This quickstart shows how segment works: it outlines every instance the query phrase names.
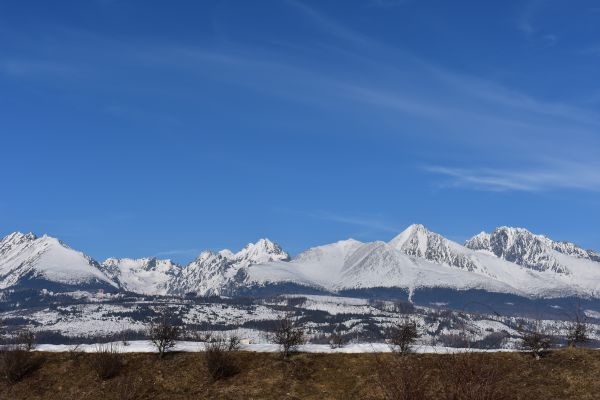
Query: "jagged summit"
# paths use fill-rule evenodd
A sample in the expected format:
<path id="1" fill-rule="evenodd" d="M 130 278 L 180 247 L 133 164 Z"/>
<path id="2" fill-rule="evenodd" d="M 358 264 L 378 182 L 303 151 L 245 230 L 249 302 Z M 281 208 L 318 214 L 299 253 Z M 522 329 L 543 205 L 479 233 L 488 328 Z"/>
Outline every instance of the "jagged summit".
<path id="1" fill-rule="evenodd" d="M 254 243 L 247 244 L 244 248 L 234 255 L 235 260 L 243 260 L 249 263 L 261 263 L 279 260 L 282 261 L 290 260 L 289 254 L 282 249 L 279 245 L 265 238 L 263 238 Z"/>
<path id="2" fill-rule="evenodd" d="M 560 274 L 572 274 L 569 258 L 563 256 L 567 256 L 596 262 L 600 261 L 600 254 L 590 250 L 585 250 L 570 242 L 560 242 L 554 241 L 543 235 L 534 234 L 527 229 L 503 226 L 497 228 L 491 233 L 483 232 L 466 241 L 465 246 L 474 250 L 483 250 L 491 253 L 500 258 L 534 270 L 543 271 L 553 271 Z"/>
<path id="3" fill-rule="evenodd" d="M 461 245 L 419 224 L 413 224 L 387 243 L 380 241 L 363 243 L 353 238 L 310 248 L 292 258 L 276 243 L 266 238 L 245 246 L 236 252 L 226 249 L 218 251 L 203 251 L 189 265 L 181 266 L 171 261 L 151 257 L 135 259 L 125 258 L 109 258 L 101 264 L 52 237 L 14 232 L 0 240 L 0 289 L 19 286 L 46 285 L 50 282 L 77 288 L 105 286 L 144 294 L 179 295 L 194 293 L 201 295 L 235 295 L 273 287 L 290 287 L 334 293 L 346 290 L 373 288 L 398 288 L 411 291 L 422 288 L 474 289 L 539 297 L 592 296 L 600 298 L 600 257 L 597 252 L 583 249 L 570 242 L 556 242 L 542 235 L 536 235 L 523 228 L 499 227 L 490 233 L 482 232 Z"/>
<path id="4" fill-rule="evenodd" d="M 170 290 L 178 295 L 192 292 L 207 295 L 215 295 L 228 294 L 246 278 L 246 270 L 250 265 L 263 264 L 276 261 L 288 261 L 291 257 L 279 245 L 267 239 L 261 239 L 254 243 L 250 243 L 236 253 L 226 249 L 216 252 L 204 251 L 192 262 L 183 268 L 180 276 L 175 277 L 171 284 Z"/>
<path id="5" fill-rule="evenodd" d="M 485 269 L 469 251 L 459 244 L 449 240 L 440 235 L 429 230 L 421 224 L 413 224 L 389 242 L 391 247 L 410 256 L 427 259 L 426 260 L 456 267 L 470 271 L 484 271 Z"/>
<path id="6" fill-rule="evenodd" d="M 108 258 L 101 264 L 100 269 L 122 289 L 133 292 L 148 294 L 168 294 L 169 282 L 181 273 L 181 266 L 168 259 L 162 260 L 155 257 L 149 257 L 147 258 L 134 259 L 128 258 Z"/>

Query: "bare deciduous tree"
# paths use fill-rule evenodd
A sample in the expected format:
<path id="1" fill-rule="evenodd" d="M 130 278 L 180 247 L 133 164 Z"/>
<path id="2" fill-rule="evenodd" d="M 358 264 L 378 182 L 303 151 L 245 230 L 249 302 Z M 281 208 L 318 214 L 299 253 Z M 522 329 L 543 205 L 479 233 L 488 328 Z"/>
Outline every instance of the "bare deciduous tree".
<path id="1" fill-rule="evenodd" d="M 280 346 L 281 353 L 284 358 L 290 357 L 288 356 L 297 350 L 299 346 L 305 343 L 305 336 L 304 329 L 296 323 L 291 315 L 286 315 L 278 320 L 274 331 L 272 335 L 272 341 Z"/>
<path id="2" fill-rule="evenodd" d="M 333 331 L 329 337 L 329 344 L 332 349 L 341 348 L 345 346 L 348 342 L 348 338 L 343 334 L 342 333 L 342 329 L 341 325 L 338 325 Z"/>
<path id="3" fill-rule="evenodd" d="M 388 329 L 387 335 L 389 343 L 393 352 L 401 354 L 407 354 L 411 352 L 411 348 L 412 346 L 420 336 L 416 323 L 414 321 L 404 320 L 396 325 Z"/>
<path id="4" fill-rule="evenodd" d="M 521 348 L 531 353 L 538 360 L 547 353 L 553 344 L 552 337 L 544 332 L 539 321 L 527 329 L 520 327 L 519 330 L 521 334 Z"/>
<path id="5" fill-rule="evenodd" d="M 567 341 L 570 347 L 575 347 L 580 346 L 586 343 L 589 339 L 588 332 L 587 319 L 585 315 L 581 310 L 579 306 L 573 320 L 568 327 L 567 337 Z"/>
<path id="6" fill-rule="evenodd" d="M 32 351 L 35 347 L 35 334 L 31 330 L 26 328 L 18 333 L 16 339 L 16 344 L 21 348 L 26 351 Z"/>
<path id="7" fill-rule="evenodd" d="M 180 327 L 176 324 L 172 322 L 167 313 L 166 310 L 161 310 L 156 318 L 151 321 L 148 331 L 148 335 L 151 341 L 157 349 L 159 353 L 159 358 L 163 358 L 165 352 L 174 347 L 179 336 L 180 332 Z"/>

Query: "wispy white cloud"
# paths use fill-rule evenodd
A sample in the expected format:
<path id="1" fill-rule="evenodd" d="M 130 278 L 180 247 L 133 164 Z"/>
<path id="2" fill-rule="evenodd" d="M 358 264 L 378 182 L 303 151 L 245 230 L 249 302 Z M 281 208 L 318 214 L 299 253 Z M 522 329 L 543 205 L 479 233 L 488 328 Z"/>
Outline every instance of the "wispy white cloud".
<path id="1" fill-rule="evenodd" d="M 540 167 L 519 170 L 511 169 L 473 168 L 454 168 L 442 166 L 430 166 L 424 167 L 427 171 L 445 176 L 447 180 L 440 182 L 440 186 L 468 188 L 477 190 L 500 191 L 527 191 L 531 192 L 560 189 L 570 189 L 594 191 L 600 191 L 600 163 L 594 167 L 588 164 L 572 163 L 560 163 L 556 165 L 549 165 L 544 168 Z"/>
<path id="2" fill-rule="evenodd" d="M 592 45 L 587 47 L 586 47 L 578 51 L 579 54 L 585 55 L 600 56 L 600 45 Z"/>
<path id="3" fill-rule="evenodd" d="M 544 48 L 553 47 L 558 43 L 559 37 L 557 34 L 550 32 L 545 32 L 536 25 L 534 21 L 547 1 L 545 0 L 528 0 L 521 9 L 516 18 L 516 28 L 524 34 L 529 39 L 535 42 L 540 46 Z"/>
<path id="4" fill-rule="evenodd" d="M 64 45 L 63 54 L 57 49 L 57 60 L 69 59 L 68 54 L 84 54 L 88 64 L 80 65 L 73 59 L 73 69 L 86 69 L 85 75 L 99 79 L 88 79 L 90 85 L 111 85 L 110 77 L 121 68 L 128 73 L 132 66 L 143 65 L 149 76 L 156 70 L 163 76 L 179 75 L 189 77 L 190 91 L 197 93 L 196 81 L 199 87 L 205 78 L 215 82 L 225 81 L 289 100 L 309 103 L 313 106 L 338 107 L 343 101 L 347 113 L 362 112 L 368 107 L 388 116 L 399 127 L 403 127 L 403 116 L 408 116 L 437 124 L 424 134 L 436 139 L 443 136 L 475 149 L 482 158 L 506 157 L 516 169 L 502 172 L 483 163 L 482 169 L 439 169 L 437 173 L 446 175 L 455 186 L 475 186 L 505 190 L 537 190 L 541 187 L 574 187 L 568 181 L 573 172 L 568 162 L 560 163 L 569 154 L 578 154 L 581 169 L 597 170 L 597 132 L 600 127 L 600 114 L 594 110 L 556 101 L 544 101 L 520 90 L 502 85 L 492 80 L 456 72 L 420 59 L 402 50 L 377 41 L 340 23 L 316 9 L 298 0 L 287 0 L 289 4 L 326 36 L 327 56 L 336 51 L 336 63 L 345 60 L 343 71 L 334 66 L 322 67 L 325 62 L 312 63 L 287 54 L 284 46 L 273 50 L 266 47 L 255 48 L 232 41 L 216 50 L 203 46 L 182 46 L 178 43 L 143 44 L 68 32 L 66 37 L 85 37 L 89 47 L 77 49 L 77 42 Z M 532 22 L 543 1 L 531 1 L 521 17 L 521 31 L 536 31 Z M 129 85 L 143 85 L 144 94 L 155 86 L 167 96 L 176 96 L 168 86 L 168 79 L 152 81 L 139 81 L 127 79 Z M 107 112 L 142 119 L 148 116 L 132 112 L 132 108 L 107 106 Z M 109 66 L 116 71 L 93 71 L 97 55 L 116 61 Z M 532 154 L 539 154 L 559 161 L 550 167 L 542 161 L 532 161 Z M 595 186 L 593 177 L 587 177 L 576 186 L 582 189 Z M 35 68 L 20 65 L 22 73 L 35 72 Z M 306 50 L 300 45 L 290 49 L 293 54 Z M 324 48 L 309 48 L 311 55 Z M 113 87 L 115 94 L 124 88 Z M 353 219 L 365 224 L 368 219 Z M 433 154 L 431 159 L 439 158 L 440 154 Z"/>
<path id="5" fill-rule="evenodd" d="M 328 17 L 309 6 L 298 0 L 288 0 L 287 2 L 313 21 L 315 25 L 327 33 L 342 39 L 350 41 L 356 44 L 367 44 L 372 45 L 377 44 L 370 39 L 370 38 L 344 26 L 333 19 Z"/>

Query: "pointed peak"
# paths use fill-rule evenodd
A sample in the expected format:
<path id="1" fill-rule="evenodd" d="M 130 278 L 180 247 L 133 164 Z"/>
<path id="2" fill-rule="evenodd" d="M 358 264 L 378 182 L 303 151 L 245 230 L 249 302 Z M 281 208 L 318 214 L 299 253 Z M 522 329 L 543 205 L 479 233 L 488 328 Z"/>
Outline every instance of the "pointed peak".
<path id="1" fill-rule="evenodd" d="M 284 250 L 276 243 L 272 241 L 267 238 L 261 238 L 256 242 L 247 244 L 238 254 L 256 251 L 271 253 L 275 253 L 279 254 Z"/>
<path id="2" fill-rule="evenodd" d="M 407 232 L 412 232 L 410 233 L 419 232 L 429 232 L 429 230 L 422 224 L 416 224 L 416 223 L 408 226 L 402 233 Z"/>
<path id="3" fill-rule="evenodd" d="M 278 260 L 289 260 L 289 254 L 282 249 L 278 244 L 266 238 L 262 238 L 255 243 L 250 243 L 237 253 L 234 255 L 237 260 L 247 260 L 253 263 L 260 263 Z"/>
<path id="4" fill-rule="evenodd" d="M 23 233 L 18 231 L 16 231 L 9 234 L 0 240 L 2 242 L 14 242 L 12 243 L 20 242 L 36 240 L 37 236 L 33 233 L 31 232 L 27 233 Z"/>
<path id="5" fill-rule="evenodd" d="M 421 224 L 412 224 L 403 231 L 389 242 L 389 245 L 397 249 L 399 249 L 403 247 L 405 243 L 416 240 L 419 241 L 427 241 L 427 237 L 431 235 L 438 235 L 431 231 Z"/>
<path id="6" fill-rule="evenodd" d="M 280 246 L 274 242 L 267 238 L 262 238 L 253 243 L 248 243 L 244 248 L 244 249 L 257 248 L 263 248 L 267 249 L 280 248 Z"/>

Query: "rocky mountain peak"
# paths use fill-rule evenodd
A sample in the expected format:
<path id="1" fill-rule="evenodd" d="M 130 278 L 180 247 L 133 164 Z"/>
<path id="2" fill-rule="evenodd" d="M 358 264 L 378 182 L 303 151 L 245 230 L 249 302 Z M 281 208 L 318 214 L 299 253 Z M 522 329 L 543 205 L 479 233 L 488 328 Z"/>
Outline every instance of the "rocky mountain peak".
<path id="1" fill-rule="evenodd" d="M 562 274 L 569 274 L 568 268 L 560 263 L 553 253 L 553 241 L 542 235 L 537 235 L 524 228 L 517 228 L 504 226 L 496 228 L 491 234 L 480 234 L 469 240 L 465 244 L 465 246 L 474 250 L 486 250 L 503 259 L 534 270 L 543 271 L 550 270 Z"/>

